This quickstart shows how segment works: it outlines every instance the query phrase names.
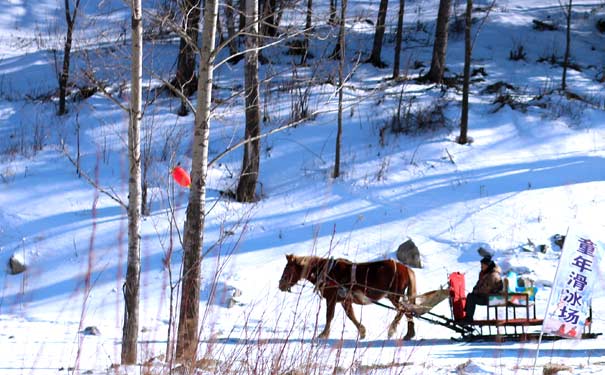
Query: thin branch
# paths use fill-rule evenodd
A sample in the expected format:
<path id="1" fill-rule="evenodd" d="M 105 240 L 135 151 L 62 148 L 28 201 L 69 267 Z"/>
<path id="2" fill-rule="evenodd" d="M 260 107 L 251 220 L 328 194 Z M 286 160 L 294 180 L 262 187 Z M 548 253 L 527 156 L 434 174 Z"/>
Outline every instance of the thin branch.
<path id="1" fill-rule="evenodd" d="M 248 33 L 245 30 L 251 26 L 247 26 L 232 36 L 226 39 L 218 45 L 217 49 L 213 52 L 213 57 L 219 54 L 222 49 L 229 45 L 230 42 L 237 38 L 241 36 L 254 36 L 254 34 Z M 257 48 L 260 51 L 267 48 L 277 45 L 281 43 L 285 40 L 295 37 L 305 32 L 305 30 L 301 30 L 296 32 L 292 34 L 281 35 L 277 37 L 273 42 L 265 44 Z M 234 57 L 240 56 L 245 54 L 249 50 L 244 50 L 239 52 L 238 52 L 215 64 L 215 69 L 227 62 Z M 261 35 L 257 35 L 262 39 L 272 39 Z"/>
<path id="2" fill-rule="evenodd" d="M 474 45 L 477 38 L 481 29 L 486 21 L 489 15 L 495 6 L 496 2 L 496 0 L 492 0 L 492 2 L 487 8 L 487 10 L 479 25 L 477 26 L 476 31 L 471 44 L 471 50 L 473 50 Z"/>
<path id="3" fill-rule="evenodd" d="M 338 109 L 328 109 L 326 110 L 317 110 L 310 114 L 306 117 L 294 121 L 288 122 L 276 128 L 259 135 L 258 136 L 245 139 L 227 148 L 221 152 L 211 160 L 208 163 L 208 169 L 216 162 L 221 159 L 227 154 L 251 142 L 264 138 L 268 137 L 268 136 L 285 130 L 290 128 L 295 127 L 304 122 L 321 114 L 333 113 L 338 111 Z M 352 107 L 359 103 L 357 101 L 345 107 L 344 109 L 348 109 Z"/>
<path id="4" fill-rule="evenodd" d="M 78 171 L 82 177 L 84 177 L 87 182 L 101 193 L 105 195 L 116 202 L 125 209 L 128 209 L 128 205 L 123 202 L 118 196 L 112 188 L 110 193 L 110 191 L 103 188 L 96 183 L 93 178 L 92 178 L 86 173 L 80 169 Z M 69 154 L 66 149 L 65 144 L 63 140 L 61 140 L 61 145 L 60 149 L 64 156 L 66 156 L 69 161 L 78 169 L 78 167 L 75 161 Z"/>
<path id="5" fill-rule="evenodd" d="M 338 109 L 329 109 L 325 110 L 318 110 L 313 112 L 306 117 L 290 122 L 284 124 L 276 128 L 254 137 L 243 140 L 227 148 L 221 152 L 211 160 L 208 163 L 208 169 L 216 162 L 221 159 L 226 155 L 231 152 L 251 142 L 268 137 L 268 136 L 296 126 L 310 119 L 322 114 L 333 113 L 338 111 Z M 343 111 L 351 108 L 360 102 L 366 100 L 381 89 L 379 87 L 375 87 L 367 93 L 354 102 L 344 107 Z M 332 93 L 327 101 L 334 97 L 335 93 Z M 347 75 L 347 78 L 351 76 L 352 72 Z"/>
<path id="6" fill-rule="evenodd" d="M 447 148 L 445 148 L 445 150 L 451 163 L 455 165 L 456 164 L 454 159 L 453 157 Z"/>
<path id="7" fill-rule="evenodd" d="M 130 112 L 130 108 L 122 103 L 114 97 L 112 93 L 107 90 L 107 86 L 101 81 L 97 80 L 93 73 L 87 70 L 83 70 L 84 76 L 92 82 L 102 93 L 104 95 L 120 108 L 126 112 Z"/>
<path id="8" fill-rule="evenodd" d="M 182 90 L 173 85 L 171 82 L 158 75 L 151 70 L 144 69 L 149 72 L 150 76 L 151 76 L 159 80 L 166 86 L 167 86 L 169 90 L 180 98 L 186 105 L 192 113 L 195 113 L 196 108 L 195 107 L 188 97 L 183 94 Z"/>

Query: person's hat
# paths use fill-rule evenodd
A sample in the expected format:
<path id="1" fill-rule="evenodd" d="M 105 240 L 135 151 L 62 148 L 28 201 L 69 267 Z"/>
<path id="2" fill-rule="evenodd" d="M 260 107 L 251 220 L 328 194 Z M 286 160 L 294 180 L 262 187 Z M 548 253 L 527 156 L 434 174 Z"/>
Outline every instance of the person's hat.
<path id="1" fill-rule="evenodd" d="M 492 263 L 492 259 L 491 256 L 486 256 L 482 258 L 480 262 L 483 264 L 488 265 L 490 265 Z"/>

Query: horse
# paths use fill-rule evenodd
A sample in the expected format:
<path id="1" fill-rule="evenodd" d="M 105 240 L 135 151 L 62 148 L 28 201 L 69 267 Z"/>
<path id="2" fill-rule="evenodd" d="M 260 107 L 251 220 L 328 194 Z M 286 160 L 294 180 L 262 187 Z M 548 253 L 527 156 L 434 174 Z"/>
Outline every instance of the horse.
<path id="1" fill-rule="evenodd" d="M 412 311 L 406 307 L 414 304 L 414 297 L 416 293 L 416 280 L 414 270 L 395 260 L 390 259 L 363 263 L 354 263 L 345 259 L 324 258 L 316 256 L 299 256 L 286 254 L 287 262 L 279 282 L 279 290 L 290 292 L 291 288 L 301 279 L 305 279 L 312 283 L 319 295 L 325 299 L 327 306 L 325 327 L 318 337 L 325 340 L 329 335 L 331 322 L 333 318 L 337 301 L 341 304 L 348 318 L 354 323 L 357 328 L 360 339 L 365 337 L 366 329 L 356 318 L 352 303 L 364 305 L 375 303 L 384 297 L 388 298 L 397 311 L 395 318 L 391 323 L 388 332 L 389 339 L 395 334 L 400 320 L 405 313 L 408 323 L 408 330 L 403 340 L 410 340 L 415 334 L 413 315 Z"/>

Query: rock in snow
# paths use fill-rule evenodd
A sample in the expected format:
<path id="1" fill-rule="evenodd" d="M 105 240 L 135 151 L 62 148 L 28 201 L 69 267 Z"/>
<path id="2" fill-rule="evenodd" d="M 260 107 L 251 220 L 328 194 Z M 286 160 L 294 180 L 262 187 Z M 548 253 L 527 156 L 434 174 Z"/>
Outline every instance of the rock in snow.
<path id="1" fill-rule="evenodd" d="M 420 257 L 419 249 L 412 240 L 413 239 L 409 239 L 401 244 L 398 249 L 396 254 L 399 261 L 409 266 L 417 268 L 422 268 L 422 265 Z"/>
<path id="2" fill-rule="evenodd" d="M 100 330 L 95 326 L 89 326 L 85 328 L 81 333 L 85 335 L 96 336 L 100 336 L 101 334 Z"/>
<path id="3" fill-rule="evenodd" d="M 14 275 L 19 274 L 25 271 L 27 267 L 23 256 L 19 253 L 14 253 L 10 258 L 8 264 L 9 269 L 9 273 Z"/>

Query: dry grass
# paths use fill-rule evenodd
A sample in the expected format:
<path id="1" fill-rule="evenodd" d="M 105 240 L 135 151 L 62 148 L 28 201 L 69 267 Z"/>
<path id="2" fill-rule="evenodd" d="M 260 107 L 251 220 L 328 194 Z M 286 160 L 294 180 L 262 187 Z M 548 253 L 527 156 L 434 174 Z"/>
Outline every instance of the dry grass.
<path id="1" fill-rule="evenodd" d="M 543 371 L 543 375 L 554 375 L 562 371 L 572 372 L 572 368 L 568 366 L 560 364 L 548 364 L 544 366 Z"/>

